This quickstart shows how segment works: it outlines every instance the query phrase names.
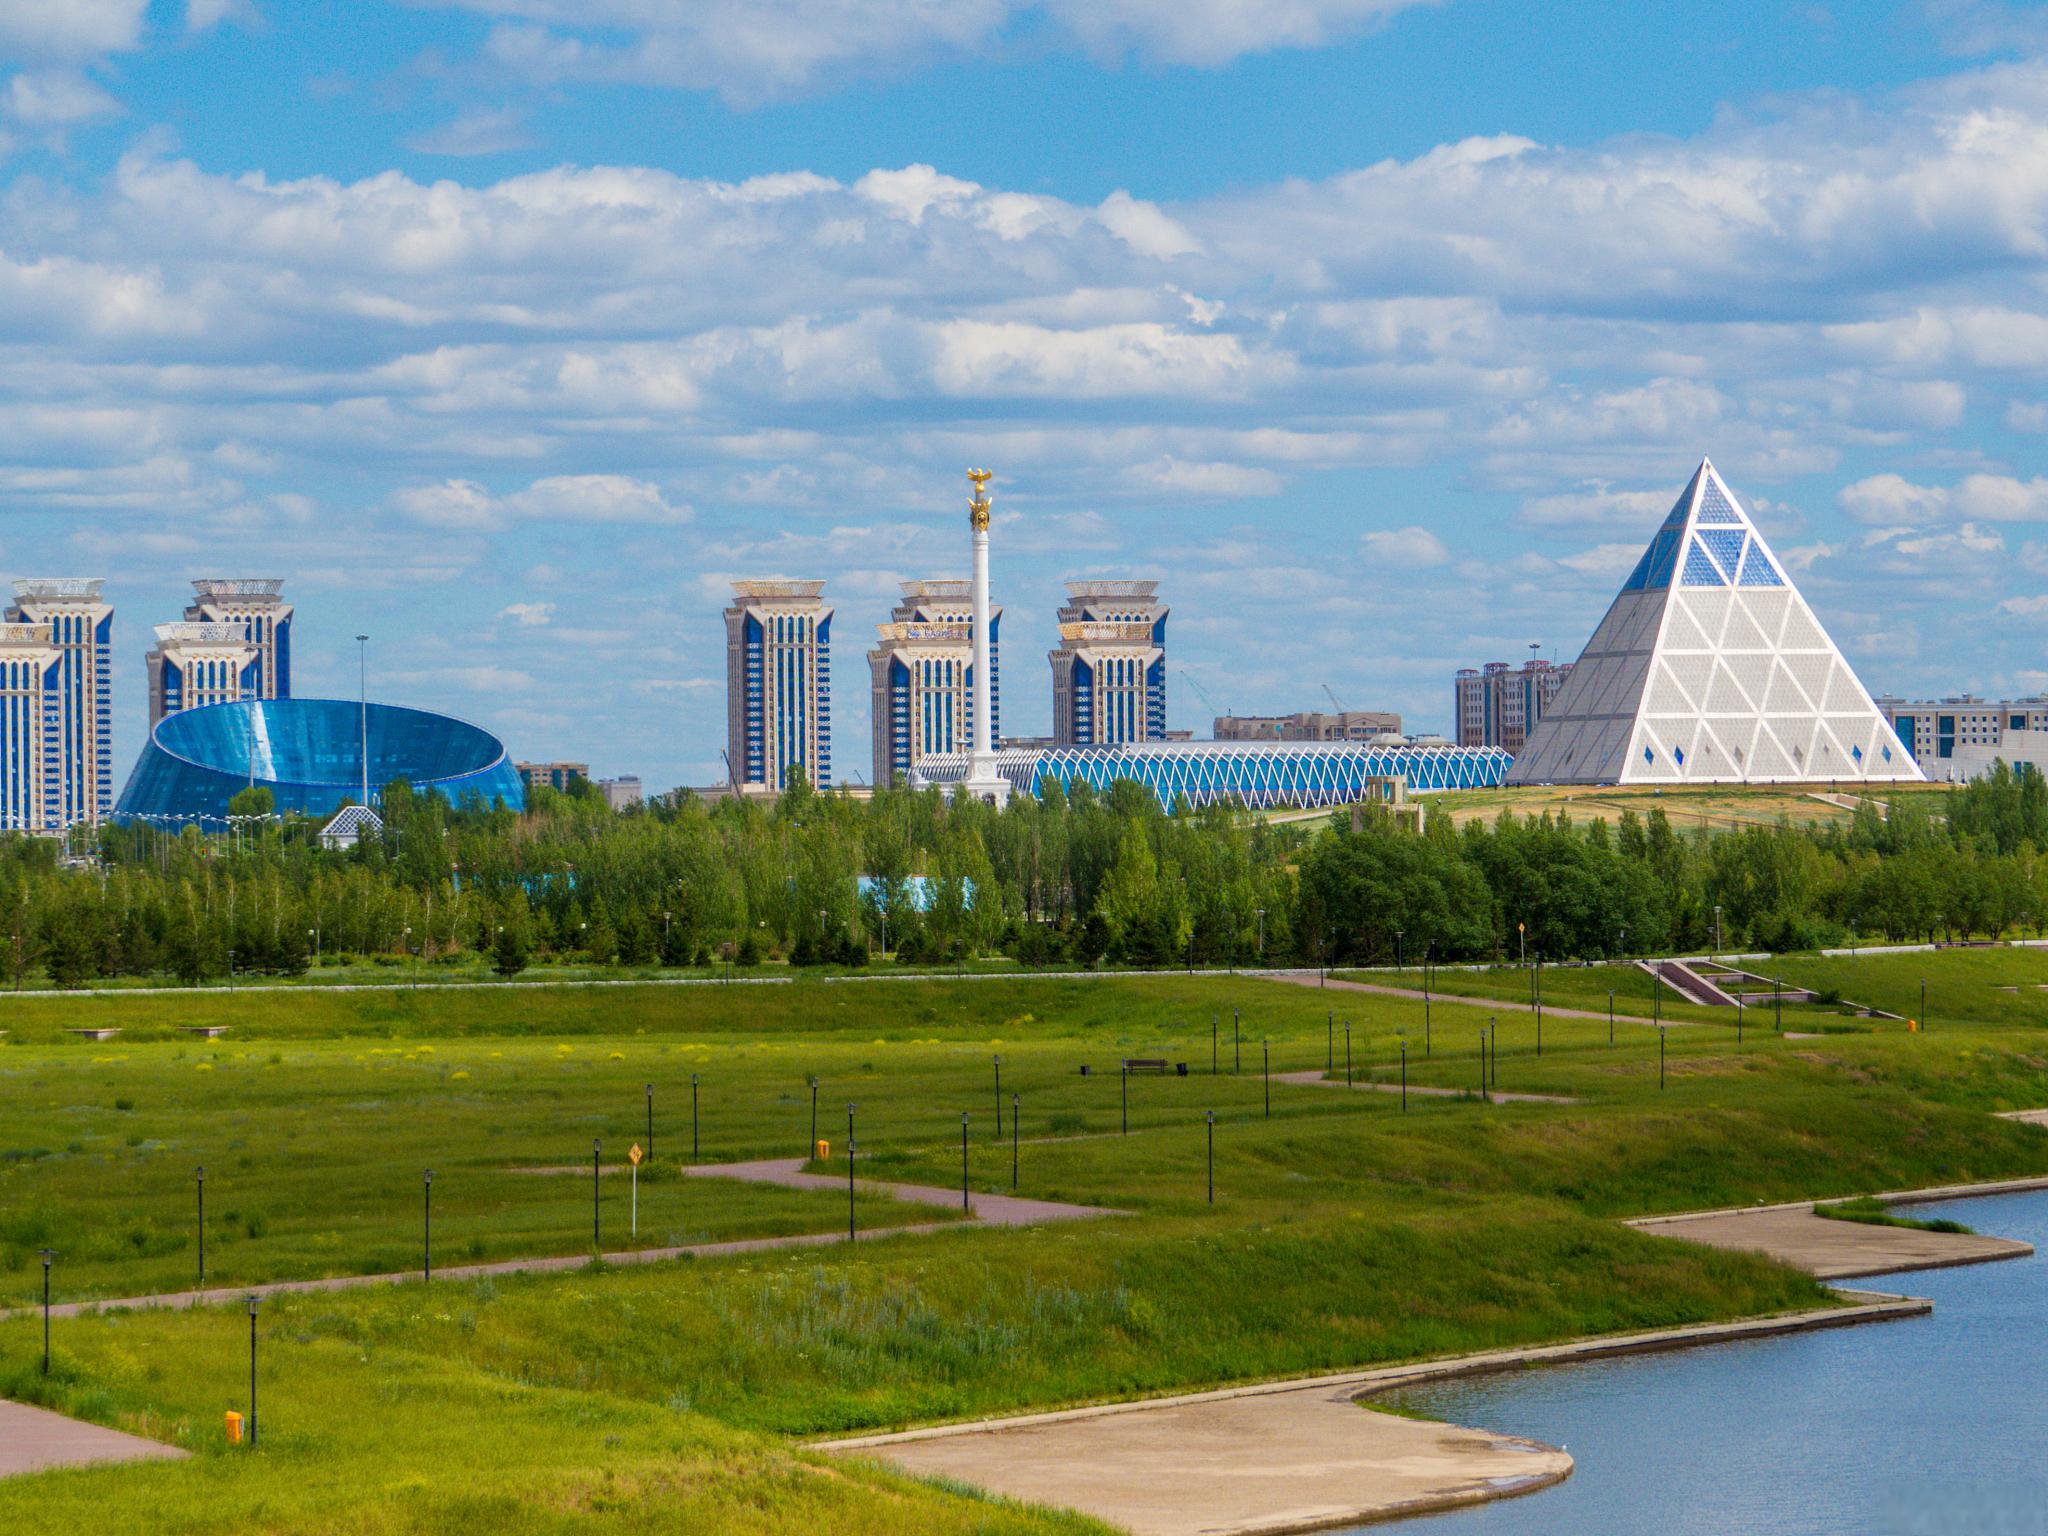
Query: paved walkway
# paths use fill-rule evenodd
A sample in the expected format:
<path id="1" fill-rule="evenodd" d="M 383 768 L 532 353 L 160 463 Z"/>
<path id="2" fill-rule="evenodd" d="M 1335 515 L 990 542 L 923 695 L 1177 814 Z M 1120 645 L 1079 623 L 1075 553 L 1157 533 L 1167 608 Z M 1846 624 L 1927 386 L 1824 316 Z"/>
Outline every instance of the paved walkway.
<path id="1" fill-rule="evenodd" d="M 55 1318 L 108 1309 L 174 1307 L 238 1302 L 248 1296 L 325 1292 L 418 1281 L 420 1270 L 389 1273 L 336 1276 L 58 1304 L 49 1309 Z M 1119 1214 L 1109 1209 L 980 1192 L 971 1197 L 971 1216 L 959 1220 L 874 1228 L 860 1232 L 859 1240 L 995 1227 L 1012 1227 Z M 847 1241 L 844 1231 L 824 1232 L 620 1251 L 601 1254 L 602 1263 L 615 1266 L 652 1263 L 688 1257 L 705 1258 L 830 1245 Z M 731 1178 L 803 1189 L 845 1190 L 845 1179 L 803 1173 L 800 1159 L 776 1159 L 746 1163 L 695 1166 L 686 1170 L 691 1176 Z M 459 1281 L 519 1273 L 550 1273 L 580 1269 L 599 1261 L 586 1253 L 434 1267 L 434 1280 Z M 925 1206 L 958 1207 L 960 1191 L 952 1189 L 857 1180 L 860 1191 Z M 0 1311 L 0 1320 L 40 1312 L 37 1306 Z"/>
<path id="2" fill-rule="evenodd" d="M 2025 1257 L 2035 1252 L 2026 1242 L 1979 1234 L 1958 1234 L 1846 1221 L 1814 1215 L 1811 1201 L 1633 1220 L 1627 1224 L 1652 1234 L 1722 1248 L 1761 1253 L 1827 1280 L 1903 1271 L 1927 1269 Z M 1880 1195 L 1876 1198 L 1894 1204 L 2039 1188 L 2048 1180 L 2016 1180 L 1993 1186 L 1966 1186 Z"/>
<path id="3" fill-rule="evenodd" d="M 1536 1008 L 1528 1002 L 1436 992 L 1425 993 L 1419 989 L 1330 978 L 1319 980 L 1318 973 L 1312 970 L 1241 973 L 1261 979 L 1313 988 L 1320 987 L 1414 1001 L 1482 1008 L 1491 1012 L 1534 1013 Z M 1609 1016 L 1603 1011 L 1554 1006 L 1546 1003 L 1541 1010 L 1546 1016 L 1607 1022 Z M 1659 1020 L 1618 1013 L 1613 1017 L 1616 1023 L 1649 1027 L 1687 1027 L 1696 1021 L 1671 1019 Z"/>
<path id="4" fill-rule="evenodd" d="M 955 1478 L 1017 1499 L 1073 1508 L 1142 1536 L 1253 1536 L 1378 1521 L 1532 1492 L 1565 1478 L 1573 1465 L 1567 1452 L 1529 1440 L 1367 1411 L 1359 1398 L 1430 1380 L 1915 1315 L 1929 1311 L 1927 1302 L 1899 1297 L 1862 1297 L 1849 1305 L 1740 1322 L 1670 1329 L 1189 1395 L 827 1442 L 815 1449 L 875 1457 L 916 1475 Z"/>
<path id="5" fill-rule="evenodd" d="M 183 1459 L 188 1452 L 151 1440 L 77 1420 L 39 1408 L 0 1399 L 0 1477 L 54 1468 L 121 1461 Z"/>
<path id="6" fill-rule="evenodd" d="M 1323 1071 L 1310 1070 L 1276 1074 L 1273 1081 L 1293 1085 L 1344 1089 L 1347 1085 L 1339 1078 L 1326 1077 Z M 1560 1104 L 1575 1104 L 1580 1100 L 1564 1096 L 1489 1090 L 1488 1102 L 1522 1102 Z M 1405 1089 L 1408 1094 L 1422 1097 L 1461 1098 L 1470 1096 L 1472 1090 L 1411 1084 Z M 1369 1091 L 1399 1095 L 1404 1090 L 1398 1082 L 1371 1082 L 1360 1079 L 1347 1086 L 1356 1091 Z"/>

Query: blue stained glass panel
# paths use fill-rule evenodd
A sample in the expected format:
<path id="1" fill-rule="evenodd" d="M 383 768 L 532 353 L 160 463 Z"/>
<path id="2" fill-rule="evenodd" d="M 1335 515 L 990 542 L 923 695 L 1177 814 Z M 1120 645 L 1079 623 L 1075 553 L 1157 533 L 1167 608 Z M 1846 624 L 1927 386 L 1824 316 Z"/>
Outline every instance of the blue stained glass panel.
<path id="1" fill-rule="evenodd" d="M 1688 548 L 1681 580 L 1684 587 L 1722 587 L 1728 585 L 1727 580 L 1702 549 L 1696 543 Z"/>
<path id="2" fill-rule="evenodd" d="M 1739 524 L 1742 520 L 1740 515 L 1724 496 L 1713 481 L 1709 479 L 1702 493 L 1697 523 L 1704 525 Z"/>
<path id="3" fill-rule="evenodd" d="M 1739 567 L 1745 533 L 1739 529 L 1714 529 L 1699 532 L 1698 536 L 1730 581 L 1734 580 Z"/>
<path id="4" fill-rule="evenodd" d="M 1739 584 L 1746 587 L 1780 587 L 1784 585 L 1783 579 L 1758 541 L 1752 541 L 1741 570 Z"/>

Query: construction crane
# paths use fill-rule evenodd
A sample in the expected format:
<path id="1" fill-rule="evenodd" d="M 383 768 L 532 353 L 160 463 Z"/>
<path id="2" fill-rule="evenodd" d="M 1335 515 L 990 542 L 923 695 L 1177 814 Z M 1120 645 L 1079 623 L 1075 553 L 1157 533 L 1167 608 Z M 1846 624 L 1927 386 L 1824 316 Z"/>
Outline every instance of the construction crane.
<path id="1" fill-rule="evenodd" d="M 1218 712 L 1213 701 L 1188 669 L 1184 665 L 1180 670 L 1182 675 L 1208 708 L 1213 716 L 1226 715 L 1230 712 Z"/>
<path id="2" fill-rule="evenodd" d="M 1347 712 L 1345 707 L 1327 683 L 1323 683 L 1322 689 L 1340 715 Z"/>

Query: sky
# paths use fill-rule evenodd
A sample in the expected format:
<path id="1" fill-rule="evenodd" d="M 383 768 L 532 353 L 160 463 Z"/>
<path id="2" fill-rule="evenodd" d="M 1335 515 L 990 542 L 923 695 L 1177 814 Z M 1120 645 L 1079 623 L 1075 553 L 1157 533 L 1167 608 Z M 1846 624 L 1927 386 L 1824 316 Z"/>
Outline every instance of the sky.
<path id="1" fill-rule="evenodd" d="M 1055 612 L 1069 578 L 1155 577 L 1169 606 L 1170 725 L 1205 735 L 1215 712 L 1398 709 L 1412 730 L 1448 730 L 1456 667 L 1577 652 L 1700 457 L 1713 457 L 1873 692 L 2002 694 L 2048 689 L 2048 10 L 1987 0 L 1575 0 L 37 0 L 0 0 L 0 576 L 101 575 L 116 606 L 117 764 L 141 748 L 150 626 L 178 618 L 194 576 L 281 576 L 296 607 L 295 691 L 352 695 L 356 633 L 368 633 L 372 696 L 476 719 L 524 758 L 571 758 L 663 788 L 723 779 L 723 607 L 734 577 L 821 577 L 834 607 L 836 775 L 869 774 L 867 648 L 904 580 L 966 575 L 966 467 L 992 467 L 1007 734 L 1049 732 Z"/>

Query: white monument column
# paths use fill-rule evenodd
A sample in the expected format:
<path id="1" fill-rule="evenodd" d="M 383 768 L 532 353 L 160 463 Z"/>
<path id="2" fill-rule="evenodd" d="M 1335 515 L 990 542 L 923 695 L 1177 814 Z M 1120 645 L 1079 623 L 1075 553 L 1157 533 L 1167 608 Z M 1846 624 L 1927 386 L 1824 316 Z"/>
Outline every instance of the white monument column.
<path id="1" fill-rule="evenodd" d="M 997 771 L 992 725 L 992 670 L 990 634 L 989 551 L 990 500 L 985 489 L 992 472 L 982 469 L 970 469 L 967 475 L 975 487 L 970 509 L 972 557 L 973 711 L 970 762 L 965 791 L 999 806 L 1007 802 L 1011 786 Z"/>

